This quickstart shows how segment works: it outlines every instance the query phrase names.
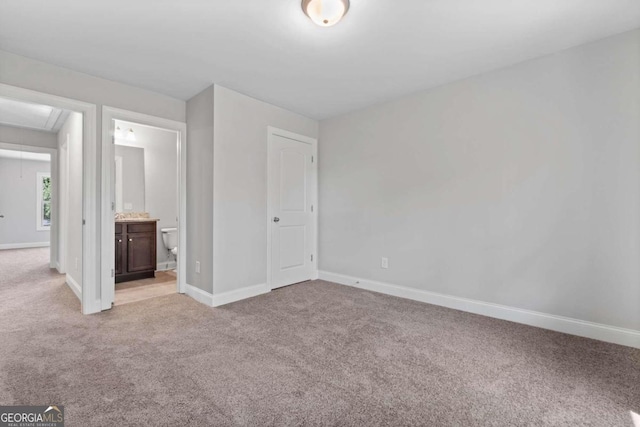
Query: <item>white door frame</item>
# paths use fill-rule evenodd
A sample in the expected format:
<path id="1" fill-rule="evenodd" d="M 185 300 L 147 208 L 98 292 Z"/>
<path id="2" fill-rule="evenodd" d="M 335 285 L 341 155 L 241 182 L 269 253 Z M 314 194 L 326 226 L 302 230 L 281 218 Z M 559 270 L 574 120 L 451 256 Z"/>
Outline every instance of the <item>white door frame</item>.
<path id="1" fill-rule="evenodd" d="M 7 143 L 0 141 L 0 149 L 27 152 L 50 154 L 50 170 L 52 189 L 51 212 L 50 243 L 50 260 L 49 264 L 50 268 L 55 268 L 59 273 L 63 273 L 60 263 L 59 248 L 59 233 L 60 227 L 59 223 L 61 218 L 58 215 L 59 179 L 57 156 L 57 149 L 35 146 L 24 144 Z"/>
<path id="2" fill-rule="evenodd" d="M 268 126 L 267 151 L 267 216 L 266 220 L 267 226 L 267 289 L 273 290 L 272 279 L 272 222 L 274 202 L 270 198 L 269 193 L 269 189 L 272 183 L 271 172 L 273 167 L 270 154 L 272 149 L 274 136 L 278 136 L 312 145 L 313 165 L 311 173 L 313 194 L 311 198 L 314 209 L 312 225 L 313 230 L 312 234 L 314 241 L 314 255 L 312 276 L 311 280 L 319 278 L 318 262 L 319 258 L 318 253 L 318 170 L 317 139 L 313 138 L 270 126 Z"/>
<path id="3" fill-rule="evenodd" d="M 83 314 L 95 313 L 100 311 L 99 275 L 99 237 L 98 180 L 98 172 L 94 165 L 98 165 L 97 134 L 97 105 L 89 103 L 0 83 L 0 96 L 17 100 L 50 106 L 73 111 L 83 114 L 83 241 L 82 256 L 83 260 L 82 285 L 80 298 Z"/>
<path id="4" fill-rule="evenodd" d="M 186 286 L 186 218 L 186 164 L 187 160 L 186 151 L 186 123 L 121 109 L 103 106 L 102 111 L 102 150 L 101 197 L 102 203 L 101 244 L 101 267 L 100 282 L 102 298 L 102 310 L 107 310 L 111 308 L 111 303 L 114 299 L 115 287 L 112 273 L 115 263 L 115 242 L 113 237 L 115 233 L 114 214 L 111 197 L 112 187 L 111 165 L 114 158 L 114 130 L 112 126 L 113 120 L 127 121 L 148 126 L 177 132 L 178 175 L 179 182 L 178 189 L 178 241 L 177 272 L 176 291 L 184 294 Z"/>

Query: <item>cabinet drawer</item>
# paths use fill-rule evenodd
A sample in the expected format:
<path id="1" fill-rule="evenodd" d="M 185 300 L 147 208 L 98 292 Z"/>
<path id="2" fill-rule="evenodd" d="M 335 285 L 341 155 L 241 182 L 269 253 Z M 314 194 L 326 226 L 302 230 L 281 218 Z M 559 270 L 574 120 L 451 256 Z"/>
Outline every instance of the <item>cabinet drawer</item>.
<path id="1" fill-rule="evenodd" d="M 122 228 L 123 228 L 121 223 L 115 223 L 115 234 L 122 234 Z"/>
<path id="2" fill-rule="evenodd" d="M 149 222 L 145 223 L 127 224 L 127 233 L 137 233 L 154 232 L 155 230 L 155 223 Z"/>

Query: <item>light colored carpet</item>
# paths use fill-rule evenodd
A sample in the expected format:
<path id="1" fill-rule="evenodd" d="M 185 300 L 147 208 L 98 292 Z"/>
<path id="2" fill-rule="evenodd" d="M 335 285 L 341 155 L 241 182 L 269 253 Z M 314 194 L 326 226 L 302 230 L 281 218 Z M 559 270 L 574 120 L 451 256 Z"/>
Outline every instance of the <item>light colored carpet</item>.
<path id="1" fill-rule="evenodd" d="M 124 305 L 98 315 L 81 316 L 78 302 L 61 277 L 50 272 L 38 250 L 0 252 L 0 404 L 64 404 L 68 426 L 188 425 L 209 426 L 251 425 L 324 425 L 539 426 L 631 426 L 630 409 L 640 413 L 640 351 L 318 281 L 287 287 L 256 298 L 214 309 L 177 294 Z"/>

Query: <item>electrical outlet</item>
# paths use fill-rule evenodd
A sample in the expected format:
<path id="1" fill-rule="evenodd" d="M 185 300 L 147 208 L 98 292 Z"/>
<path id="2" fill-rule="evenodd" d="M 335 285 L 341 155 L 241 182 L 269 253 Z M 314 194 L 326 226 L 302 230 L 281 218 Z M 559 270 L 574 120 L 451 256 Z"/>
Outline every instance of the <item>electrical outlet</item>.
<path id="1" fill-rule="evenodd" d="M 195 272 L 199 274 L 200 272 L 200 262 L 198 261 L 196 261 L 195 266 Z"/>
<path id="2" fill-rule="evenodd" d="M 389 268 L 389 264 L 388 259 L 389 258 L 383 257 L 381 259 L 381 268 L 383 269 L 387 269 Z"/>

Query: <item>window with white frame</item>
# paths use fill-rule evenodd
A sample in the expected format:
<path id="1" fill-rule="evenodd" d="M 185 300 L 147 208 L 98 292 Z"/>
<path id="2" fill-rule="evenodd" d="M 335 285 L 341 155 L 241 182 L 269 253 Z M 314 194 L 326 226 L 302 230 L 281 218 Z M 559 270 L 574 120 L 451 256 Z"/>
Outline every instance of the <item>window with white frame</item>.
<path id="1" fill-rule="evenodd" d="M 37 172 L 37 182 L 36 180 L 37 187 L 36 191 L 37 197 L 37 214 L 36 223 L 38 231 L 46 231 L 50 230 L 51 222 L 51 178 L 50 173 Z"/>

